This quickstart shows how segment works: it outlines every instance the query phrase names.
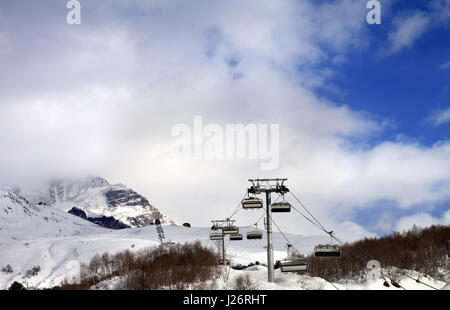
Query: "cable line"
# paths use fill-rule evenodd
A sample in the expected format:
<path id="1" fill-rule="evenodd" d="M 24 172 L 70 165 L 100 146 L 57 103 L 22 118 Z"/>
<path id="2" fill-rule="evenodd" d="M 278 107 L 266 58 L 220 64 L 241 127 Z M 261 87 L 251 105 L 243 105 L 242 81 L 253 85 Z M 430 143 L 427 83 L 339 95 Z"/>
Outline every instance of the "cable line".
<path id="1" fill-rule="evenodd" d="M 228 219 L 230 219 L 236 214 L 239 212 L 242 206 L 242 201 L 244 200 L 247 193 L 247 190 L 246 192 L 245 190 L 244 195 L 237 206 L 235 210 L 232 214 Z"/>
<path id="2" fill-rule="evenodd" d="M 296 252 L 300 254 L 300 250 L 299 252 L 295 247 L 288 239 L 271 216 L 270 219 L 270 220 L 276 227 L 283 237 L 287 242 Z M 323 278 L 326 282 L 330 283 L 336 290 L 339 290 L 339 288 L 330 281 L 327 280 Z"/>
<path id="3" fill-rule="evenodd" d="M 419 280 L 419 277 L 418 279 L 414 279 L 414 278 L 406 274 L 406 272 L 403 272 L 405 273 L 401 273 L 405 276 L 411 279 L 417 281 L 415 282 L 420 283 L 429 287 L 435 290 L 439 290 L 438 288 L 434 287 L 423 282 Z"/>
<path id="4" fill-rule="evenodd" d="M 306 207 L 292 192 L 291 190 L 290 193 L 294 198 L 308 213 L 320 226 L 324 232 L 325 231 L 328 234 L 330 234 L 330 232 L 326 230 L 322 224 L 318 221 Z"/>
<path id="5" fill-rule="evenodd" d="M 239 228 L 249 228 L 254 226 L 257 225 L 264 216 L 264 213 L 258 220 L 257 222 L 251 225 L 243 226 L 239 226 Z"/>

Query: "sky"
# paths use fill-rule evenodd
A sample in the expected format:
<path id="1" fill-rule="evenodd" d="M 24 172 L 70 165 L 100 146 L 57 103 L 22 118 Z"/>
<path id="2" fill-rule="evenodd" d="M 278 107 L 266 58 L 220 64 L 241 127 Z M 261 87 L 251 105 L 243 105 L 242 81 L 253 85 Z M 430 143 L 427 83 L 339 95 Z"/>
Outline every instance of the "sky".
<path id="1" fill-rule="evenodd" d="M 366 23 L 366 0 L 282 1 L 255 0 L 239 1 L 174 0 L 158 1 L 81 0 L 81 24 L 66 24 L 67 1 L 40 1 L 1 0 L 0 8 L 0 184 L 20 184 L 67 176 L 99 175 L 114 183 L 124 183 L 147 197 L 152 204 L 179 222 L 189 222 L 195 226 L 209 226 L 211 220 L 230 216 L 243 196 L 251 177 L 285 177 L 289 188 L 324 225 L 341 237 L 352 239 L 404 230 L 414 225 L 450 224 L 450 19 L 450 0 L 422 1 L 381 0 L 381 25 Z M 279 124 L 279 164 L 274 170 L 262 170 L 259 159 L 201 159 L 182 158 L 173 153 L 172 129 L 179 123 L 193 127 L 194 116 L 201 116 L 204 123 L 225 128 L 226 124 Z M 300 234 L 321 234 L 317 229 L 294 213 L 276 215 L 275 220 L 284 231 Z M 262 215 L 257 211 L 241 211 L 236 215 L 237 225 L 250 225 Z"/>

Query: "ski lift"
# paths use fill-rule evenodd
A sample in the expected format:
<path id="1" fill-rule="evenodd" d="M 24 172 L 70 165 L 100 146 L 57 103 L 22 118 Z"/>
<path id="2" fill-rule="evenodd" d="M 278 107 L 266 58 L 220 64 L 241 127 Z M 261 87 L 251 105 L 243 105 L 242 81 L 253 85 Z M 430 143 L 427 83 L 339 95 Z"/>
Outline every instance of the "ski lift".
<path id="1" fill-rule="evenodd" d="M 332 244 L 321 244 L 316 246 L 315 245 L 314 252 L 316 257 L 339 257 L 342 255 L 342 251 L 340 246 Z"/>
<path id="2" fill-rule="evenodd" d="M 263 235 L 262 232 L 261 232 L 257 230 L 253 231 L 251 231 L 246 234 L 246 238 L 249 240 L 251 240 L 262 239 Z"/>
<path id="3" fill-rule="evenodd" d="M 291 261 L 284 261 L 280 262 L 280 266 L 281 272 L 285 273 L 290 272 L 304 272 L 308 270 L 308 264 L 306 260 L 293 260 Z"/>
<path id="4" fill-rule="evenodd" d="M 247 231 L 246 238 L 249 240 L 255 240 L 262 239 L 263 235 L 263 233 L 257 228 L 257 224 L 255 224 L 256 229 L 248 232 Z"/>
<path id="5" fill-rule="evenodd" d="M 250 198 L 245 198 L 243 202 L 242 203 L 242 208 L 246 210 L 249 209 L 259 209 L 263 207 L 263 203 L 261 199 L 254 197 L 248 197 Z"/>
<path id="6" fill-rule="evenodd" d="M 243 235 L 241 234 L 231 234 L 230 237 L 230 241 L 238 241 L 243 240 Z"/>
<path id="7" fill-rule="evenodd" d="M 331 239 L 329 244 L 320 244 L 316 246 L 315 245 L 314 251 L 315 257 L 340 257 L 342 254 L 342 250 L 340 246 L 335 244 L 332 244 L 333 240 L 333 231 L 329 231 L 331 232 L 327 232 L 330 236 Z"/>
<path id="8" fill-rule="evenodd" d="M 222 227 L 223 233 L 226 234 L 238 234 L 239 232 L 239 228 L 235 226 L 231 225 Z"/>
<path id="9" fill-rule="evenodd" d="M 287 246 L 287 259 L 283 261 L 278 261 L 277 263 L 283 273 L 290 272 L 303 272 L 308 270 L 308 262 L 300 256 L 300 255 L 296 250 L 295 253 L 291 253 L 294 249 L 292 245 L 288 243 Z"/>
<path id="10" fill-rule="evenodd" d="M 222 240 L 223 236 L 222 237 L 222 233 L 211 233 L 209 237 L 211 241 L 212 240 Z"/>
<path id="11" fill-rule="evenodd" d="M 291 205 L 287 202 L 283 201 L 285 202 L 273 203 L 271 206 L 271 211 L 275 213 L 276 212 L 280 212 L 278 213 L 285 212 L 290 212 L 291 210 Z"/>

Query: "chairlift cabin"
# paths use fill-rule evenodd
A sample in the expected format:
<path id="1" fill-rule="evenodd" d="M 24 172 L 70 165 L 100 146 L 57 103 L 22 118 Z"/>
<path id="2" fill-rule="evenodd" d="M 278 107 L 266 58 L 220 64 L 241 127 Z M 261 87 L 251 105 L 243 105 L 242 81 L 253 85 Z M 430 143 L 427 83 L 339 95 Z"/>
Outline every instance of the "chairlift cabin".
<path id="1" fill-rule="evenodd" d="M 231 226 L 231 225 L 229 226 L 224 226 L 222 229 L 224 234 L 238 234 L 239 232 L 239 228 L 235 226 Z"/>
<path id="2" fill-rule="evenodd" d="M 209 240 L 222 240 L 223 236 L 222 237 L 222 233 L 211 233 L 209 238 L 211 239 Z"/>
<path id="3" fill-rule="evenodd" d="M 241 234 L 231 234 L 230 237 L 230 241 L 238 241 L 243 240 L 243 235 Z"/>
<path id="4" fill-rule="evenodd" d="M 303 272 L 308 270 L 308 264 L 306 260 L 299 260 L 297 261 L 288 261 L 280 262 L 280 266 L 281 272 L 285 273 L 290 272 Z"/>
<path id="5" fill-rule="evenodd" d="M 279 203 L 273 203 L 271 206 L 271 211 L 275 213 L 276 212 L 280 212 L 278 213 L 285 212 L 290 212 L 291 210 L 291 205 L 287 202 L 281 202 Z"/>
<path id="6" fill-rule="evenodd" d="M 254 197 L 250 197 L 245 199 L 244 200 L 242 203 L 242 208 L 246 210 L 247 209 L 259 209 L 263 207 L 263 203 L 261 199 Z"/>
<path id="7" fill-rule="evenodd" d="M 251 231 L 247 232 L 246 237 L 249 240 L 253 240 L 262 239 L 263 235 L 263 233 L 262 232 L 258 230 L 253 230 L 255 231 Z"/>
<path id="8" fill-rule="evenodd" d="M 339 257 L 342 255 L 342 251 L 340 246 L 331 244 L 320 244 L 322 245 L 317 245 L 314 249 L 315 256 L 318 257 Z"/>

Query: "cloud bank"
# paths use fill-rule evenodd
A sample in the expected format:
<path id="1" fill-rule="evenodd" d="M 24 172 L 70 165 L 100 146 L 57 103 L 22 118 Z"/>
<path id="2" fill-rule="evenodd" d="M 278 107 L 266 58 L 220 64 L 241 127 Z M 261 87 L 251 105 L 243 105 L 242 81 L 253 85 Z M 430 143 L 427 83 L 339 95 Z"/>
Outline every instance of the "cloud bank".
<path id="1" fill-rule="evenodd" d="M 0 4 L 0 29 L 4 29 L 0 42 L 0 143 L 0 183 L 16 183 L 64 175 L 98 174 L 114 182 L 124 182 L 148 197 L 152 204 L 180 222 L 188 221 L 194 225 L 207 226 L 210 220 L 229 216 L 241 199 L 250 177 L 287 177 L 289 186 L 325 225 L 333 228 L 338 236 L 352 239 L 373 234 L 354 222 L 353 212 L 368 207 L 381 200 L 393 201 L 397 208 L 407 209 L 424 204 L 441 203 L 450 200 L 450 141 L 441 141 L 430 147 L 403 141 L 386 141 L 373 145 L 369 141 L 384 131 L 388 121 L 328 100 L 315 91 L 316 87 L 325 85 L 334 72 L 327 64 L 336 59 L 347 59 L 349 54 L 367 48 L 365 16 L 365 2 L 343 0 L 319 3 L 308 1 L 175 1 L 119 1 L 83 3 L 82 25 L 66 26 L 64 5 L 55 1 L 32 2 L 25 10 L 13 0 Z M 280 123 L 280 167 L 274 171 L 260 171 L 258 160 L 192 160 L 175 157 L 171 152 L 171 128 L 178 123 L 192 124 L 193 115 L 201 115 L 205 121 L 223 126 L 228 123 Z M 277 217 L 281 228 L 299 234 L 321 233 L 296 215 Z M 397 31 L 399 49 L 412 42 L 408 34 L 415 28 L 416 19 L 407 30 Z M 252 224 L 260 214 L 239 212 L 240 225 Z M 418 14 L 419 24 L 426 25 Z"/>

